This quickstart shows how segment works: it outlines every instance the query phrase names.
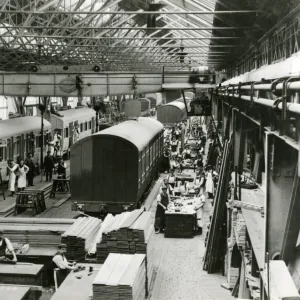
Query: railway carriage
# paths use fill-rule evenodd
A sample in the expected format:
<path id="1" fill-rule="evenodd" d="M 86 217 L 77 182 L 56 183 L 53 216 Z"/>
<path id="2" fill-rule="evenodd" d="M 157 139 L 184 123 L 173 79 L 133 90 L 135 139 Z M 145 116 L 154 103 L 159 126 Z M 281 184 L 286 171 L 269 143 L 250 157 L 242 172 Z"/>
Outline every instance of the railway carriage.
<path id="1" fill-rule="evenodd" d="M 61 145 L 62 155 L 68 154 L 70 147 L 77 141 L 81 139 L 94 133 L 96 128 L 95 110 L 85 107 L 79 107 L 81 108 L 71 109 L 59 111 L 59 113 L 62 117 L 54 114 L 50 114 L 48 118 L 51 124 L 53 137 L 57 132 L 61 137 Z"/>
<path id="2" fill-rule="evenodd" d="M 172 126 L 178 123 L 187 119 L 187 113 L 185 105 L 183 98 L 179 98 L 179 99 L 173 101 L 166 104 L 162 106 L 157 109 L 157 120 L 161 122 L 163 124 L 168 126 Z M 191 98 L 186 98 L 188 108 L 189 110 L 190 99 Z"/>
<path id="3" fill-rule="evenodd" d="M 152 115 L 155 113 L 157 108 L 162 105 L 162 94 L 160 93 L 155 93 L 151 94 L 146 94 L 145 97 L 146 98 L 150 100 L 150 108 Z"/>
<path id="4" fill-rule="evenodd" d="M 156 175 L 163 155 L 163 125 L 159 122 L 150 118 L 139 118 L 135 120 L 126 121 L 85 138 L 73 145 L 71 149 L 71 159 L 70 163 L 71 171 L 71 191 L 72 201 L 76 202 L 84 205 L 84 211 L 94 213 L 105 212 L 118 213 L 129 207 L 138 207 L 141 200 L 145 192 Z"/>
<path id="5" fill-rule="evenodd" d="M 125 103 L 125 109 L 124 107 L 125 116 L 129 118 L 132 117 L 143 117 L 150 116 L 150 112 L 151 102 L 149 99 L 143 98 L 139 98 L 141 99 L 133 100 L 127 100 Z"/>
<path id="6" fill-rule="evenodd" d="M 6 164 L 8 160 L 13 160 L 16 162 L 21 158 L 26 158 L 29 153 L 33 153 L 33 159 L 36 163 L 40 163 L 41 139 L 41 118 L 36 116 L 28 116 L 24 117 L 9 119 L 0 121 L 0 164 L 2 179 L 8 181 Z M 51 140 L 51 123 L 44 119 L 44 153 L 45 155 L 47 141 Z"/>

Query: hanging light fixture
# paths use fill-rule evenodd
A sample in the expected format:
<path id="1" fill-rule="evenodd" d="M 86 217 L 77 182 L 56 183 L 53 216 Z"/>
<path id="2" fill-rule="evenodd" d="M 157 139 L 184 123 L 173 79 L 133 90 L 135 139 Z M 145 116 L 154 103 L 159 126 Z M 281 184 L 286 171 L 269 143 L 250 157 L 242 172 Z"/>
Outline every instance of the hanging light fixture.
<path id="1" fill-rule="evenodd" d="M 153 0 L 151 1 L 151 3 L 149 3 L 145 11 L 152 11 L 154 12 L 158 11 L 166 5 L 159 3 L 154 3 L 157 1 Z M 157 15 L 155 14 L 148 14 L 147 17 L 147 28 L 155 28 L 156 26 L 156 19 Z"/>

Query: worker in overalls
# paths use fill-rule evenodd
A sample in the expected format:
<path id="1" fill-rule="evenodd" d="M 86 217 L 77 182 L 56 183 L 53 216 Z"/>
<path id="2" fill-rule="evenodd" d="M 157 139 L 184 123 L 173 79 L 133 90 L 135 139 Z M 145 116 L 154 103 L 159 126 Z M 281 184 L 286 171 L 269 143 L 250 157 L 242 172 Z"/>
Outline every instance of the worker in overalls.
<path id="1" fill-rule="evenodd" d="M 13 256 L 13 261 L 17 262 L 17 258 L 12 245 L 9 239 L 4 237 L 2 231 L 0 231 L 0 262 L 3 261 L 7 260 L 6 253 L 7 253 L 7 249 Z"/>
<path id="2" fill-rule="evenodd" d="M 53 264 L 54 262 L 54 267 L 59 269 L 57 273 L 56 271 L 57 286 L 59 287 L 65 279 L 70 271 L 71 270 L 75 270 L 77 269 L 76 262 L 70 263 L 67 259 L 65 255 L 67 250 L 67 245 L 65 244 L 60 244 L 58 247 L 58 251 L 54 256 L 52 260 Z"/>
<path id="3" fill-rule="evenodd" d="M 165 212 L 167 209 L 169 202 L 169 197 L 167 193 L 167 186 L 163 185 L 162 187 L 162 191 L 157 197 L 157 207 L 155 217 L 155 226 L 154 224 L 155 229 L 155 233 L 158 233 L 163 232 L 163 231 L 165 227 Z"/>

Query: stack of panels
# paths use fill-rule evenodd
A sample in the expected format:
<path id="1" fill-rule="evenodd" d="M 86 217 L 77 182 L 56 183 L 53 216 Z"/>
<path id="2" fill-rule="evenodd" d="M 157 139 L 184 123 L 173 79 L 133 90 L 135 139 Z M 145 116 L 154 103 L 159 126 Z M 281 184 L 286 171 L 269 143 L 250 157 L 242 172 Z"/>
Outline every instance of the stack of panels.
<path id="1" fill-rule="evenodd" d="M 165 217 L 165 237 L 170 238 L 190 238 L 194 236 L 194 230 L 195 222 L 194 215 L 190 214 L 166 214 Z"/>
<path id="2" fill-rule="evenodd" d="M 13 244 L 20 244 L 18 245 L 28 244 L 33 247 L 35 246 L 44 247 L 57 247 L 60 243 L 61 234 L 71 227 L 75 220 L 62 219 L 58 219 L 22 218 L 9 218 L 7 219 L 0 219 L 0 231 L 3 231 L 5 236 L 8 237 Z"/>
<path id="3" fill-rule="evenodd" d="M 97 238 L 101 225 L 102 221 L 96 218 L 88 217 L 87 218 L 83 218 L 76 220 L 72 226 L 62 235 L 61 242 L 67 244 L 67 256 L 74 260 L 81 261 L 85 260 L 86 253 L 90 253 L 95 244 L 95 239 Z"/>
<path id="4" fill-rule="evenodd" d="M 145 255 L 141 254 L 130 255 L 122 254 L 110 254 L 93 282 L 93 300 L 140 300 L 145 298 L 145 281 L 146 277 L 145 260 Z"/>
<path id="5" fill-rule="evenodd" d="M 101 231 L 98 236 L 97 243 L 97 259 L 99 263 L 103 263 L 109 253 L 119 253 L 128 254 L 141 253 L 146 254 L 146 250 L 147 246 L 146 239 L 151 229 L 151 213 L 140 210 L 135 210 L 131 212 L 126 212 L 116 216 L 108 215 L 103 223 L 103 229 L 101 226 Z"/>

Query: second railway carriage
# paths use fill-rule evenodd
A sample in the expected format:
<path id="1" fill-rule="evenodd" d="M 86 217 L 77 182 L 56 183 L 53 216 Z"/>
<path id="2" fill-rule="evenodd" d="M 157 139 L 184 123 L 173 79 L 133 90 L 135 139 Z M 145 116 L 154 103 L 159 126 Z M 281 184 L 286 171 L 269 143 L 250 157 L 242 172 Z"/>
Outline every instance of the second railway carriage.
<path id="1" fill-rule="evenodd" d="M 125 111 L 125 116 L 129 118 L 134 117 L 143 117 L 150 116 L 150 106 L 151 101 L 149 99 L 143 98 L 139 98 L 141 99 L 133 100 L 127 100 L 125 103 L 125 108 L 124 113 Z"/>
<path id="2" fill-rule="evenodd" d="M 71 159 L 70 163 L 71 171 L 71 196 L 73 201 L 84 205 L 84 211 L 92 213 L 107 212 L 118 213 L 123 211 L 125 207 L 138 207 L 144 193 L 157 173 L 163 154 L 163 125 L 159 122 L 150 118 L 139 118 L 136 120 L 130 120 L 114 126 L 92 135 L 81 140 L 72 146 L 71 151 Z"/>
<path id="3" fill-rule="evenodd" d="M 156 109 L 160 106 L 162 105 L 162 94 L 160 93 L 155 93 L 151 94 L 146 94 L 145 97 L 146 98 L 150 100 L 150 107 L 152 115 L 154 112 L 155 114 Z"/>
<path id="4" fill-rule="evenodd" d="M 183 98 L 178 98 L 180 99 L 175 100 L 164 105 L 158 108 L 157 113 L 157 120 L 161 122 L 163 124 L 168 126 L 172 126 L 178 123 L 187 119 L 187 112 L 185 104 Z M 190 98 L 186 98 L 188 109 L 189 109 Z"/>
<path id="5" fill-rule="evenodd" d="M 8 160 L 13 160 L 16 162 L 21 158 L 26 158 L 29 153 L 32 153 L 34 162 L 40 163 L 41 139 L 41 118 L 36 116 L 28 116 L 24 117 L 9 119 L 0 121 L 0 164 L 2 179 L 4 180 L 8 180 L 7 175 L 7 170 L 6 166 Z M 43 152 L 46 153 L 47 143 L 51 138 L 51 123 L 44 119 L 44 131 Z"/>
<path id="6" fill-rule="evenodd" d="M 61 137 L 61 144 L 60 144 L 62 152 L 61 154 L 64 155 L 68 154 L 70 147 L 77 141 L 81 139 L 94 133 L 96 128 L 95 110 L 85 107 L 79 107 L 81 108 L 71 109 L 59 111 L 60 116 L 54 114 L 50 114 L 49 120 L 51 124 L 53 137 L 57 132 Z"/>

